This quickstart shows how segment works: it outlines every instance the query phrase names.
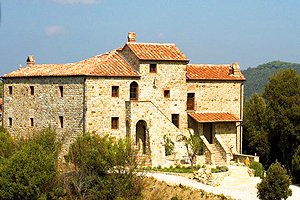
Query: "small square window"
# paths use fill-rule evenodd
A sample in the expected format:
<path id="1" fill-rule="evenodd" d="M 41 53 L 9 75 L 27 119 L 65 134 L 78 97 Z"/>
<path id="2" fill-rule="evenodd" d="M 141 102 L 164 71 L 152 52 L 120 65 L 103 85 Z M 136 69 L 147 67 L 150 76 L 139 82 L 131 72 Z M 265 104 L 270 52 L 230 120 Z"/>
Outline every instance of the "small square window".
<path id="1" fill-rule="evenodd" d="M 112 117 L 111 120 L 111 129 L 118 129 L 119 127 L 119 117 Z"/>
<path id="2" fill-rule="evenodd" d="M 170 90 L 164 90 L 164 97 L 166 98 L 170 98 Z"/>
<path id="3" fill-rule="evenodd" d="M 64 90 L 63 86 L 59 86 L 59 89 L 60 97 L 63 97 L 64 95 Z"/>
<path id="4" fill-rule="evenodd" d="M 30 86 L 30 94 L 33 95 L 34 95 L 34 86 Z"/>
<path id="5" fill-rule="evenodd" d="M 30 126 L 33 127 L 34 125 L 34 118 L 30 118 Z"/>
<path id="6" fill-rule="evenodd" d="M 8 120 L 8 126 L 11 127 L 12 125 L 12 118 L 8 118 L 9 122 Z"/>
<path id="7" fill-rule="evenodd" d="M 150 64 L 150 73 L 157 73 L 157 64 Z"/>
<path id="8" fill-rule="evenodd" d="M 63 116 L 59 116 L 60 126 L 60 128 L 63 128 L 64 126 Z"/>
<path id="9" fill-rule="evenodd" d="M 13 94 L 13 90 L 12 86 L 8 86 L 9 91 L 9 95 L 12 95 Z"/>
<path id="10" fill-rule="evenodd" d="M 172 114 L 172 122 L 178 129 L 179 127 L 179 114 Z"/>
<path id="11" fill-rule="evenodd" d="M 119 86 L 112 86 L 112 97 L 119 97 Z"/>

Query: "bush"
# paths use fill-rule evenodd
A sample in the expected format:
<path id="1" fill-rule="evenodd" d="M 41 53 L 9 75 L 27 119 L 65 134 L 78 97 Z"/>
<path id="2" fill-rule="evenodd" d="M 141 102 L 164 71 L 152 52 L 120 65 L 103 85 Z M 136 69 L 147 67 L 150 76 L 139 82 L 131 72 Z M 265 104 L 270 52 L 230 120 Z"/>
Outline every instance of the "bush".
<path id="1" fill-rule="evenodd" d="M 140 182 L 142 178 L 135 175 L 134 170 L 136 169 L 135 154 L 131 146 L 130 140 L 115 140 L 114 138 L 106 136 L 102 137 L 90 134 L 85 134 L 84 136 L 78 137 L 74 143 L 70 146 L 68 155 L 67 157 L 69 161 L 75 165 L 78 170 L 73 173 L 65 179 L 67 191 L 69 196 L 73 196 L 82 199 L 88 198 L 91 199 L 112 199 L 123 198 L 128 199 L 135 198 L 140 195 L 141 189 Z"/>
<path id="2" fill-rule="evenodd" d="M 211 168 L 211 172 L 214 173 L 227 172 L 229 170 L 227 166 L 216 166 L 216 168 Z"/>
<path id="3" fill-rule="evenodd" d="M 294 182 L 299 183 L 300 181 L 300 147 L 299 145 L 295 152 L 292 159 L 292 170 L 293 178 Z"/>
<path id="4" fill-rule="evenodd" d="M 11 156 L 3 160 L 3 161 L 0 165 L 0 199 L 25 199 L 54 199 L 61 195 L 62 195 L 63 190 L 61 186 L 60 188 L 58 175 L 56 167 L 57 161 L 57 155 L 58 149 L 54 146 L 58 146 L 55 139 L 56 134 L 50 130 L 46 130 L 37 135 L 32 137 L 27 140 L 20 142 L 20 149 L 16 150 Z"/>
<path id="5" fill-rule="evenodd" d="M 262 200 L 277 200 L 286 199 L 293 194 L 292 193 L 291 189 L 289 189 L 289 185 L 291 184 L 291 180 L 287 173 L 286 168 L 282 167 L 280 163 L 276 162 L 276 163 L 271 164 L 267 172 L 267 176 L 264 178 L 262 180 L 257 186 L 258 192 L 258 198 Z"/>
<path id="6" fill-rule="evenodd" d="M 165 155 L 166 156 L 172 155 L 173 153 L 174 147 L 174 143 L 168 136 L 164 135 L 163 139 L 164 139 Z"/>
<path id="7" fill-rule="evenodd" d="M 260 177 L 262 178 L 264 173 L 262 164 L 258 162 L 254 161 L 251 162 L 249 167 L 254 170 L 254 174 L 256 177 Z"/>
<path id="8" fill-rule="evenodd" d="M 0 134 L 0 161 L 1 163 L 1 158 L 7 158 L 11 156 L 15 151 L 16 145 L 15 146 L 15 141 L 13 139 L 7 132 L 3 131 L 1 131 Z"/>

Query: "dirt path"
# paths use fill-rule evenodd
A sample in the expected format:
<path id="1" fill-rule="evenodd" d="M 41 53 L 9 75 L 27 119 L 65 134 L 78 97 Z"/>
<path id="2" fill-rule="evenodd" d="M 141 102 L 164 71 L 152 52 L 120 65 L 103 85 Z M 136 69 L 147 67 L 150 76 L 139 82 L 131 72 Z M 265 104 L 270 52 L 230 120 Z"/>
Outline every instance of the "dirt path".
<path id="1" fill-rule="evenodd" d="M 225 178 L 223 182 L 219 186 L 215 187 L 206 185 L 201 183 L 194 180 L 189 179 L 185 177 L 174 175 L 159 173 L 147 173 L 146 176 L 153 177 L 161 181 L 164 181 L 169 184 L 176 185 L 182 184 L 182 185 L 199 189 L 216 194 L 223 194 L 226 196 L 230 196 L 235 199 L 248 200 L 253 200 L 257 199 L 257 191 L 256 186 L 260 181 L 260 179 L 256 177 L 249 177 L 246 167 L 228 166 L 231 173 L 230 176 Z M 293 190 L 293 194 L 288 200 L 300 200 L 300 187 L 298 187 L 293 185 L 289 187 Z"/>

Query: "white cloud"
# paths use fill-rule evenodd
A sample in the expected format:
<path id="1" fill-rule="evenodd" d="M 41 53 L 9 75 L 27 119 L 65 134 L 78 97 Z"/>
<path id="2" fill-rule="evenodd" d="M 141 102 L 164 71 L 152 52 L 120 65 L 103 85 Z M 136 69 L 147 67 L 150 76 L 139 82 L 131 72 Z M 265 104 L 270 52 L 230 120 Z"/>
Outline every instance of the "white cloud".
<path id="1" fill-rule="evenodd" d="M 62 4 L 92 4 L 99 3 L 102 1 L 100 0 L 52 0 L 55 2 Z"/>
<path id="2" fill-rule="evenodd" d="M 44 29 L 45 33 L 49 36 L 59 35 L 65 33 L 65 28 L 61 26 L 55 25 L 51 25 L 49 26 Z"/>

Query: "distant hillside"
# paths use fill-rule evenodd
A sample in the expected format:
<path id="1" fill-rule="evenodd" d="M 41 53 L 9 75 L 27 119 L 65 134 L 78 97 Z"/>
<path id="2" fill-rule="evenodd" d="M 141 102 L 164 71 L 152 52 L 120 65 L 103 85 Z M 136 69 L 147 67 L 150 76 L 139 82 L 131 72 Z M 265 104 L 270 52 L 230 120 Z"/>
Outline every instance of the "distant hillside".
<path id="1" fill-rule="evenodd" d="M 245 87 L 245 100 L 248 100 L 252 94 L 257 93 L 262 93 L 264 89 L 265 84 L 268 82 L 270 76 L 274 74 L 277 70 L 291 68 L 295 69 L 299 74 L 300 72 L 300 64 L 278 61 L 274 61 L 260 65 L 255 68 L 248 68 L 247 70 L 243 70 L 242 72 L 246 78 Z"/>

